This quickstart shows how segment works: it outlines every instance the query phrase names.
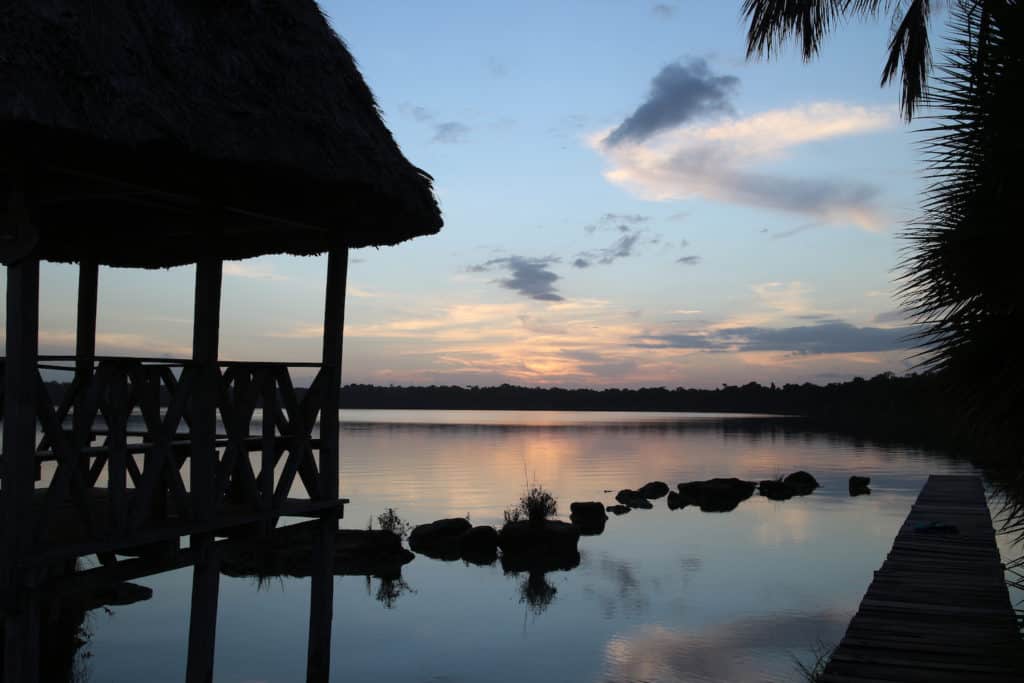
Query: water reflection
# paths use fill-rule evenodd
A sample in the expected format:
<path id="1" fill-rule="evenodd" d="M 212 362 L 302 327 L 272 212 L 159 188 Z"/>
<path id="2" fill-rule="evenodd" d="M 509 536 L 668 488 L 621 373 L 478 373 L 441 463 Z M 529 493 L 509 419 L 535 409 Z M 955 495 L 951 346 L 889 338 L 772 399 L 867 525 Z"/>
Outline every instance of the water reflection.
<path id="1" fill-rule="evenodd" d="M 643 626 L 626 635 L 618 635 L 609 641 L 605 649 L 607 672 L 603 679 L 609 683 L 643 682 L 786 680 L 794 680 L 796 671 L 791 657 L 797 653 L 804 654 L 819 643 L 836 643 L 843 635 L 848 619 L 846 614 L 825 612 L 781 614 L 770 618 L 751 617 L 738 619 L 699 630 L 673 629 L 658 625 Z"/>
<path id="2" fill-rule="evenodd" d="M 402 416 L 344 413 L 360 422 L 343 425 L 341 487 L 350 503 L 342 526 L 363 528 L 366 520 L 390 506 L 413 525 L 470 514 L 474 524 L 501 526 L 503 509 L 534 479 L 556 495 L 563 515 L 573 501 L 613 502 L 614 492 L 646 481 L 682 482 L 732 476 L 749 481 L 773 479 L 804 468 L 823 484 L 813 495 L 775 502 L 756 494 L 727 514 L 703 514 L 693 507 L 671 512 L 663 502 L 652 510 L 610 517 L 602 534 L 580 538 L 578 556 L 562 567 L 505 561 L 494 566 L 416 558 L 395 576 L 336 578 L 332 669 L 335 680 L 587 681 L 731 681 L 796 680 L 789 653 L 805 656 L 818 640 L 837 640 L 886 552 L 917 491 L 929 473 L 971 472 L 971 467 L 925 450 L 809 432 L 791 420 L 691 420 L 681 415 L 596 417 L 558 414 L 526 416 L 534 423 L 494 424 L 519 418 L 505 414 L 470 415 L 461 419 L 492 424 L 429 426 L 428 422 L 453 416 L 426 412 Z M 260 591 L 248 576 L 222 579 L 217 638 L 216 681 L 293 681 L 304 677 L 310 580 L 278 578 Z M 172 625 L 188 623 L 189 576 L 172 572 L 145 580 L 156 592 L 153 600 L 96 620 L 89 661 L 95 680 L 180 681 L 186 633 Z M 850 498 L 847 480 L 852 473 L 872 477 L 872 495 Z M 525 615 L 534 617 L 525 640 L 520 634 Z"/>

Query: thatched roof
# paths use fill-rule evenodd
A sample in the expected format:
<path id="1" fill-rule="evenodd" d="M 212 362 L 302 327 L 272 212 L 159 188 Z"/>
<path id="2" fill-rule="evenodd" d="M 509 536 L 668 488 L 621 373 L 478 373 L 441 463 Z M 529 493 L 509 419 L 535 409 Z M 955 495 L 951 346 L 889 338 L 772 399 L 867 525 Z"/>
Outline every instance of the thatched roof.
<path id="1" fill-rule="evenodd" d="M 88 257 L 110 265 L 163 266 L 190 262 L 207 253 L 235 259 L 267 253 L 317 254 L 333 245 L 386 245 L 438 231 L 442 224 L 428 175 L 406 160 L 381 120 L 372 95 L 350 55 L 313 0 L 30 0 L 0 0 L 0 220 L 0 232 L 10 226 L 22 200 L 38 240 L 33 252 L 45 259 L 75 261 Z"/>

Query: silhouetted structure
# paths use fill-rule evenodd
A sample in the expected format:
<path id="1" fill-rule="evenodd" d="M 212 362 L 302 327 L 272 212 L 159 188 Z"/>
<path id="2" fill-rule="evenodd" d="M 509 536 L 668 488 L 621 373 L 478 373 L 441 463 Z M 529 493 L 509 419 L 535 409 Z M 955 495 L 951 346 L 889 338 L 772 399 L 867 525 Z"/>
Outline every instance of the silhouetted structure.
<path id="1" fill-rule="evenodd" d="M 835 650 L 820 680 L 833 683 L 863 681 L 1021 681 L 1020 633 L 1007 590 L 1007 586 L 981 479 L 976 476 L 932 476 L 928 479 L 896 537 L 893 547 L 868 589 L 839 646 Z"/>
<path id="2" fill-rule="evenodd" d="M 343 503 L 338 494 L 338 404 L 348 247 L 391 244 L 439 230 L 442 224 L 427 175 L 406 161 L 379 117 L 373 98 L 347 51 L 312 0 L 247 3 L 186 3 L 157 0 L 87 4 L 53 0 L 27 3 L 2 0 L 0 9 L 0 204 L 0 259 L 7 267 L 6 359 L 0 364 L 3 418 L 0 585 L 5 622 L 4 680 L 38 681 L 40 601 L 74 584 L 67 560 L 96 553 L 104 566 L 81 575 L 81 581 L 101 581 L 194 563 L 187 680 L 211 681 L 218 587 L 217 536 L 266 533 L 283 514 L 312 516 L 321 520 L 313 558 L 308 678 L 327 681 L 332 610 L 331 547 Z M 322 363 L 308 392 L 296 395 L 286 363 L 239 363 L 218 360 L 221 260 L 276 253 L 309 254 L 328 252 Z M 102 357 L 95 353 L 98 266 L 165 267 L 195 263 L 196 267 L 193 352 L 189 359 Z M 39 265 L 40 259 L 79 263 L 76 354 L 64 357 L 38 356 Z M 49 400 L 39 369 L 72 371 L 74 380 L 59 405 Z M 263 406 L 262 430 L 251 433 L 257 401 Z M 297 476 L 307 497 L 290 496 Z M 143 429 L 129 429 L 129 416 L 141 416 Z M 190 536 L 190 548 L 179 551 L 180 537 Z M 161 393 L 171 400 L 162 412 Z"/>

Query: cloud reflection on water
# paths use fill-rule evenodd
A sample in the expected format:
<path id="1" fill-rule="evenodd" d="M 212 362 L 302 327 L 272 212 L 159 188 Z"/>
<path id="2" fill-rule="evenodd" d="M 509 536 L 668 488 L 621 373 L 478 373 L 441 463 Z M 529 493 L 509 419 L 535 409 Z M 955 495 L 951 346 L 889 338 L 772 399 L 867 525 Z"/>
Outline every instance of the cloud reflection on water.
<path id="1" fill-rule="evenodd" d="M 783 658 L 770 658 L 770 654 L 785 651 L 804 658 L 819 643 L 831 644 L 840 640 L 848 620 L 841 614 L 826 611 L 817 613 L 783 613 L 766 617 L 751 617 L 692 631 L 670 629 L 660 625 L 643 626 L 631 633 L 613 637 L 605 647 L 606 671 L 601 680 L 605 683 L 656 683 L 672 681 L 727 681 L 734 683 L 795 677 L 795 664 Z"/>

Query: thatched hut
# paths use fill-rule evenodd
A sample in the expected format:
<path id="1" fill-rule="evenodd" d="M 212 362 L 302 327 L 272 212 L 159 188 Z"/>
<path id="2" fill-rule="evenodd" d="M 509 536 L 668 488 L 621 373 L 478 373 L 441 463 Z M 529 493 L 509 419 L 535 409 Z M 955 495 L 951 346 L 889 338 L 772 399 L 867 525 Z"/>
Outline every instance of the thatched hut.
<path id="1" fill-rule="evenodd" d="M 323 532 L 314 551 L 327 568 L 341 503 L 338 494 L 338 402 L 348 248 L 392 244 L 439 231 L 442 223 L 427 174 L 406 161 L 380 117 L 375 101 L 352 58 L 313 0 L 228 0 L 223 2 L 0 0 L 0 255 L 7 277 L 6 358 L 0 363 L 3 440 L 0 497 L 0 581 L 5 615 L 5 681 L 36 681 L 39 646 L 35 611 L 49 579 L 55 565 L 92 552 L 116 570 L 121 557 L 191 536 L 191 547 L 172 556 L 195 563 L 188 680 L 211 679 L 217 592 L 216 539 L 243 529 L 271 528 L 282 514 L 304 514 L 320 519 Z M 322 363 L 306 397 L 298 401 L 285 366 L 233 363 L 217 358 L 221 261 L 267 254 L 316 254 L 329 253 Z M 97 265 L 154 268 L 196 263 L 193 357 L 176 360 L 95 356 Z M 39 260 L 80 264 L 76 353 L 67 357 L 38 356 Z M 327 569 L 313 572 L 309 679 L 327 680 L 332 582 Z M 63 405 L 52 405 L 41 384 L 40 366 L 74 372 L 74 383 Z M 249 436 L 249 424 L 258 405 L 265 415 L 261 434 Z M 127 415 L 142 415 L 147 427 L 142 434 L 128 433 Z M 297 476 L 309 497 L 288 496 Z M 217 434 L 218 414 L 227 434 Z"/>

